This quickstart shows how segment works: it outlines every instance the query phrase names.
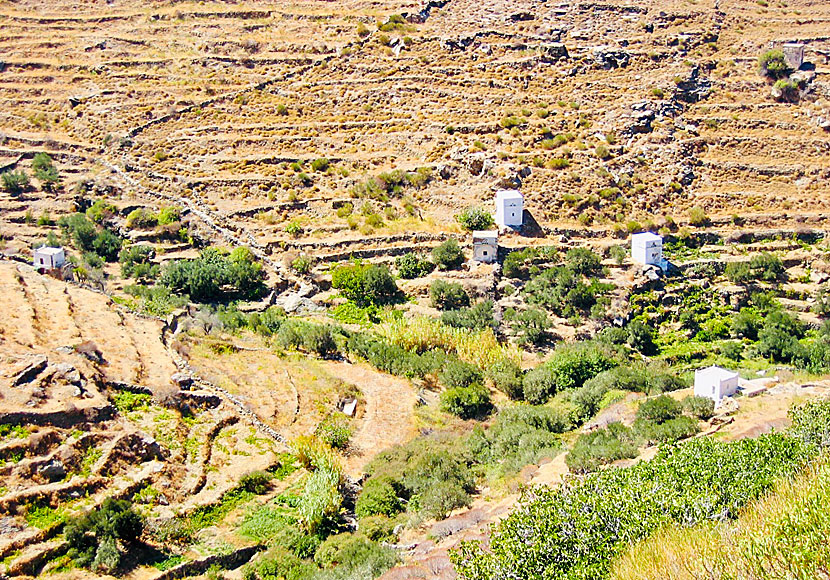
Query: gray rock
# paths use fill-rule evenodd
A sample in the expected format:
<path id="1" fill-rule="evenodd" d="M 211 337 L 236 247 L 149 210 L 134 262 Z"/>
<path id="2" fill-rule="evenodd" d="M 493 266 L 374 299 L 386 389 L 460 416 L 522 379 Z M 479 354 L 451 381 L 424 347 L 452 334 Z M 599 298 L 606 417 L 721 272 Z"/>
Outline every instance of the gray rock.
<path id="1" fill-rule="evenodd" d="M 607 70 L 627 67 L 630 61 L 630 56 L 626 51 L 616 50 L 606 47 L 598 47 L 593 50 L 594 63 Z"/>
<path id="2" fill-rule="evenodd" d="M 65 478 L 67 473 L 66 469 L 63 463 L 57 460 L 53 460 L 37 468 L 37 473 L 50 481 L 50 482 L 59 481 Z"/>
<path id="3" fill-rule="evenodd" d="M 176 372 L 171 377 L 171 382 L 175 385 L 181 390 L 186 390 L 190 388 L 193 383 L 193 378 L 186 374 L 181 372 Z"/>
<path id="4" fill-rule="evenodd" d="M 12 386 L 18 386 L 32 382 L 40 373 L 46 369 L 48 362 L 47 357 L 43 355 L 37 355 L 19 371 L 14 376 L 12 380 Z"/>
<path id="5" fill-rule="evenodd" d="M 562 59 L 567 59 L 569 56 L 567 49 L 563 43 L 557 43 L 546 44 L 541 47 L 541 61 L 545 63 L 554 63 Z"/>

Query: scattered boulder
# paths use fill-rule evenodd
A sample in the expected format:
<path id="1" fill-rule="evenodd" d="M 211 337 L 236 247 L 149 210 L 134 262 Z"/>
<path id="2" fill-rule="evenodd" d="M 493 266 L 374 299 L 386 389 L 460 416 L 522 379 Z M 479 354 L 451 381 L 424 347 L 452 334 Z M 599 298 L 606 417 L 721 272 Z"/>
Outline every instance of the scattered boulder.
<path id="1" fill-rule="evenodd" d="M 42 355 L 37 355 L 24 364 L 23 363 L 23 368 L 14 373 L 12 381 L 12 386 L 20 386 L 24 384 L 32 382 L 36 378 L 45 370 L 48 364 L 47 356 Z"/>
<path id="2" fill-rule="evenodd" d="M 38 475 L 52 482 L 63 480 L 67 476 L 67 471 L 63 463 L 56 459 L 54 459 L 40 466 L 37 470 Z"/>
<path id="3" fill-rule="evenodd" d="M 607 70 L 627 67 L 630 61 L 630 55 L 626 51 L 616 50 L 606 47 L 598 47 L 593 49 L 593 57 L 596 64 L 602 68 Z"/>

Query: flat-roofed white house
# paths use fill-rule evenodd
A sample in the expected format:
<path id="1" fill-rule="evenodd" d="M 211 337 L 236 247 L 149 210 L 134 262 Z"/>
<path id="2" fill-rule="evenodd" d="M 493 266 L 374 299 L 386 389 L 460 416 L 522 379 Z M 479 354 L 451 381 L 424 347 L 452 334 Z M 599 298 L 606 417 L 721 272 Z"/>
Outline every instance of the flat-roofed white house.
<path id="1" fill-rule="evenodd" d="M 805 45 L 801 43 L 786 43 L 782 45 L 782 51 L 788 66 L 795 70 L 799 70 L 804 62 L 804 55 Z"/>
<path id="2" fill-rule="evenodd" d="M 44 245 L 39 248 L 35 249 L 33 259 L 33 264 L 36 269 L 43 270 L 48 270 L 57 269 L 63 267 L 66 261 L 65 257 L 65 253 L 63 249 L 59 247 L 49 247 Z"/>
<path id="3" fill-rule="evenodd" d="M 494 230 L 488 230 L 486 231 L 475 231 L 472 233 L 473 243 L 473 260 L 485 263 L 491 263 L 497 260 L 498 244 L 498 232 Z"/>
<path id="4" fill-rule="evenodd" d="M 717 404 L 725 397 L 734 395 L 738 389 L 739 379 L 739 373 L 716 366 L 713 366 L 702 369 L 695 370 L 694 389 L 695 396 L 708 398 L 712 400 Z"/>
<path id="5" fill-rule="evenodd" d="M 662 267 L 663 259 L 662 247 L 663 243 L 662 237 L 656 234 L 649 232 L 645 232 L 632 235 L 631 242 L 631 247 L 632 259 L 638 263 L 652 265 L 656 265 Z"/>
<path id="6" fill-rule="evenodd" d="M 517 190 L 501 190 L 496 193 L 496 222 L 498 226 L 505 227 L 520 227 L 523 222 L 523 195 Z"/>

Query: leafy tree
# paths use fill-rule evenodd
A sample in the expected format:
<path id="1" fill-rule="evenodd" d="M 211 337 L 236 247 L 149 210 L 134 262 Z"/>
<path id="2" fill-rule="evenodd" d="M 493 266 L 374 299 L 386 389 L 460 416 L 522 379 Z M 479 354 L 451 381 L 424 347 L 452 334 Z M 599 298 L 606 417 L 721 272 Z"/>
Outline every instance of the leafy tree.
<path id="1" fill-rule="evenodd" d="M 451 238 L 433 249 L 432 254 L 433 262 L 442 270 L 447 270 L 456 269 L 461 266 L 464 260 L 464 255 L 456 240 Z"/>
<path id="2" fill-rule="evenodd" d="M 758 333 L 763 324 L 763 318 L 755 308 L 751 307 L 744 307 L 732 317 L 731 327 L 733 335 L 738 338 L 746 338 L 750 340 L 757 340 Z"/>
<path id="3" fill-rule="evenodd" d="M 467 306 L 470 304 L 469 296 L 460 283 L 448 282 L 439 279 L 432 282 L 430 286 L 430 302 L 433 307 L 443 310 L 452 310 Z"/>
<path id="4" fill-rule="evenodd" d="M 762 75 L 766 76 L 772 79 L 780 79 L 786 77 L 792 72 L 792 68 L 788 65 L 784 53 L 780 50 L 770 50 L 759 56 L 759 69 Z"/>
<path id="5" fill-rule="evenodd" d="M 600 275 L 602 272 L 601 257 L 588 248 L 575 248 L 568 250 L 566 256 L 566 263 L 572 272 L 582 276 L 590 277 Z"/>
<path id="6" fill-rule="evenodd" d="M 494 223 L 494 219 L 490 213 L 483 209 L 478 207 L 468 207 L 454 217 L 463 228 L 469 231 L 486 230 L 493 227 Z"/>
<path id="7" fill-rule="evenodd" d="M 256 262 L 250 251 L 245 248 L 237 248 L 229 255 L 219 248 L 205 248 L 200 254 L 199 258 L 192 260 L 177 260 L 168 264 L 162 274 L 160 283 L 177 293 L 187 295 L 196 302 L 215 302 L 236 299 L 251 300 L 260 298 L 265 292 L 264 277 L 261 266 Z"/>
<path id="8" fill-rule="evenodd" d="M 93 251 L 93 243 L 97 235 L 97 231 L 95 225 L 87 219 L 85 215 L 81 213 L 76 213 L 71 215 L 62 217 L 58 220 L 58 224 L 66 235 L 71 239 L 76 248 L 82 251 Z"/>
<path id="9" fill-rule="evenodd" d="M 406 279 L 410 279 L 419 278 L 427 275 L 435 268 L 435 264 L 425 257 L 420 256 L 412 251 L 396 258 L 395 262 L 395 266 L 400 277 Z"/>
<path id="10" fill-rule="evenodd" d="M 360 306 L 364 307 L 374 304 L 382 304 L 390 302 L 398 296 L 399 290 L 387 267 L 355 262 L 351 264 L 336 267 L 332 273 L 332 286 L 340 291 L 343 296 Z"/>
<path id="11" fill-rule="evenodd" d="M 34 175 L 41 183 L 42 191 L 51 192 L 58 186 L 60 180 L 58 172 L 52 161 L 51 157 L 43 151 L 34 156 L 32 164 Z"/>
<path id="12" fill-rule="evenodd" d="M 118 260 L 119 254 L 122 243 L 122 239 L 107 229 L 103 229 L 97 234 L 92 243 L 93 251 L 110 263 Z"/>
<path id="13" fill-rule="evenodd" d="M 4 190 L 11 195 L 16 196 L 27 190 L 30 184 L 29 178 L 25 171 L 21 170 L 10 170 L 2 173 L 0 176 Z"/>
<path id="14" fill-rule="evenodd" d="M 634 349 L 645 355 L 650 356 L 657 353 L 657 347 L 654 341 L 654 333 L 650 326 L 640 321 L 634 321 L 627 326 L 628 334 L 627 343 Z"/>

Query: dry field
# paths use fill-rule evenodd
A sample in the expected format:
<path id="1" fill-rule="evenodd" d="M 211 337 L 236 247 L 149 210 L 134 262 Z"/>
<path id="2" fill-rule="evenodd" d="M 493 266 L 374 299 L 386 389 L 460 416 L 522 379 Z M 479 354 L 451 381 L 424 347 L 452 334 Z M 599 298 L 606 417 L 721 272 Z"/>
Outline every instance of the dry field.
<path id="1" fill-rule="evenodd" d="M 139 10 L 128 2 L 14 3 L 0 8 L 4 32 L 0 42 L 5 67 L 0 79 L 4 157 L 9 164 L 42 148 L 53 153 L 69 189 L 82 180 L 125 200 L 164 199 L 180 203 L 279 261 L 287 250 L 335 260 L 353 251 L 380 252 L 435 243 L 432 235 L 414 239 L 410 234 L 455 231 L 452 215 L 468 204 L 488 203 L 495 187 L 520 183 L 532 215 L 542 226 L 588 227 L 610 232 L 614 224 L 684 222 L 695 205 L 726 224 L 735 213 L 754 223 L 820 223 L 826 207 L 830 133 L 818 125 L 830 118 L 830 97 L 827 83 L 830 11 L 826 3 L 802 0 L 765 6 L 747 1 L 557 3 L 452 0 L 430 10 L 426 21 L 376 26 L 392 14 L 418 12 L 414 3 L 344 2 L 145 3 Z M 757 73 L 757 57 L 770 43 L 801 40 L 817 75 L 800 104 L 775 103 L 765 80 Z M 365 179 L 394 170 L 410 171 L 430 167 L 429 180 L 379 197 L 353 200 L 354 213 L 337 215 L 336 210 Z M 298 240 L 284 232 L 291 221 L 305 228 Z M 312 167 L 311 161 L 323 158 L 329 165 Z M 365 213 L 383 218 L 366 224 Z M 38 211 L 41 199 L 26 200 Z M 550 139 L 567 135 L 567 144 Z"/>

